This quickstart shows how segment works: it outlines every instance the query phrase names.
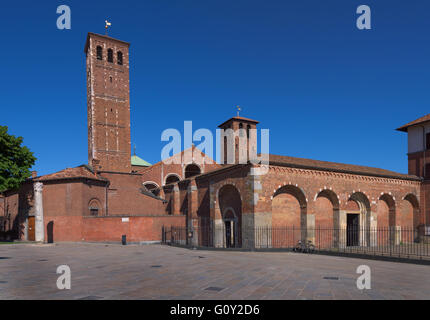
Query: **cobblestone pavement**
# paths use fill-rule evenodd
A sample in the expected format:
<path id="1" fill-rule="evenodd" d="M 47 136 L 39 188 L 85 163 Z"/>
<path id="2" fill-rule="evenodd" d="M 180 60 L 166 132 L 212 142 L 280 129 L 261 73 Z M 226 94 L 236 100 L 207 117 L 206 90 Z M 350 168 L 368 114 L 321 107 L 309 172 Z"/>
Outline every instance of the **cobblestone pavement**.
<path id="1" fill-rule="evenodd" d="M 200 251 L 157 245 L 80 244 L 63 243 L 51 245 L 24 244 L 0 245 L 0 299 L 430 299 L 430 266 L 327 256 L 286 253 Z M 356 284 L 357 277 L 356 270 L 359 265 L 368 265 L 372 272 L 371 290 L 358 291 Z M 58 290 L 56 284 L 58 276 L 56 270 L 59 265 L 68 265 L 71 269 L 71 290 Z"/>

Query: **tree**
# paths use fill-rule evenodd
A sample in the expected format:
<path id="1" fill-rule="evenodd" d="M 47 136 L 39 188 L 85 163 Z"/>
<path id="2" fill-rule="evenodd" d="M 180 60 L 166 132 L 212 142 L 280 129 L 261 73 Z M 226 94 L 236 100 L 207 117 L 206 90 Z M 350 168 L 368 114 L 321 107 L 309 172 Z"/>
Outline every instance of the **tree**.
<path id="1" fill-rule="evenodd" d="M 25 180 L 31 176 L 30 168 L 34 165 L 36 159 L 31 151 L 26 146 L 22 146 L 23 138 L 21 137 L 17 137 L 8 134 L 8 126 L 0 126 L 0 193 L 9 190 L 17 189 Z"/>

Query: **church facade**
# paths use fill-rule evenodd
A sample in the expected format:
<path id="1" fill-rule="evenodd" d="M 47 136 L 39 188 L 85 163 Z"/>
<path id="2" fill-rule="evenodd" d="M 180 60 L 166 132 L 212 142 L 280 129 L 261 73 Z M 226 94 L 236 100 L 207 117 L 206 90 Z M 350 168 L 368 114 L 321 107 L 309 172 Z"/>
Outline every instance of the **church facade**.
<path id="1" fill-rule="evenodd" d="M 88 131 L 88 164 L 42 176 L 35 175 L 22 184 L 21 189 L 7 191 L 0 199 L 0 214 L 4 216 L 1 228 L 21 240 L 52 242 L 57 241 L 92 241 L 101 242 L 120 241 L 124 234 L 129 242 L 161 241 L 163 228 L 175 227 L 187 229 L 186 242 L 197 245 L 210 240 L 213 246 L 226 242 L 235 247 L 254 247 L 258 228 L 294 227 L 307 239 L 315 240 L 315 232 L 302 232 L 322 227 L 333 229 L 333 237 L 340 239 L 336 231 L 355 227 L 372 229 L 385 227 L 396 231 L 394 242 L 402 242 L 401 230 L 416 230 L 415 241 L 425 241 L 427 236 L 425 227 L 430 224 L 430 148 L 430 114 L 397 129 L 408 134 L 408 149 L 409 173 L 404 174 L 376 168 L 273 155 L 269 155 L 265 174 L 254 174 L 263 165 L 239 162 L 236 156 L 233 164 L 218 164 L 194 147 L 172 157 L 177 160 L 170 164 L 164 161 L 151 165 L 131 152 L 130 130 L 129 43 L 106 36 L 89 33 L 85 45 L 87 79 Z M 259 121 L 237 116 L 219 125 L 223 129 L 256 129 Z M 357 235 L 356 245 L 370 245 L 377 240 L 365 235 Z M 223 143 L 222 150 L 231 142 L 233 151 L 240 152 L 237 138 Z M 249 148 L 256 143 L 248 133 L 245 138 Z"/>

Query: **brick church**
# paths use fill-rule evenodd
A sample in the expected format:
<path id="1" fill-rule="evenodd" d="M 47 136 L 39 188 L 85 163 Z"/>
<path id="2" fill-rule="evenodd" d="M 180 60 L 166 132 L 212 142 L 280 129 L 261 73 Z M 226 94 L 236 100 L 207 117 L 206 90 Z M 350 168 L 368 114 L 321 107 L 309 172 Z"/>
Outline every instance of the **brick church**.
<path id="1" fill-rule="evenodd" d="M 2 229 L 13 233 L 14 238 L 31 241 L 88 241 L 101 242 L 120 241 L 123 234 L 129 242 L 155 242 L 161 240 L 163 227 L 173 226 L 187 228 L 186 241 L 197 245 L 210 238 L 215 244 L 227 242 L 232 247 L 250 247 L 254 245 L 257 227 L 293 226 L 301 231 L 323 226 L 337 230 L 355 225 L 364 228 L 388 227 L 396 230 L 409 229 L 417 230 L 418 240 L 425 237 L 425 226 L 430 224 L 430 178 L 430 114 L 396 129 L 408 134 L 408 149 L 409 173 L 404 174 L 376 168 L 274 155 L 269 155 L 268 173 L 260 175 L 252 174 L 259 165 L 251 163 L 218 164 L 194 147 L 174 156 L 178 161 L 169 165 L 164 161 L 151 165 L 131 152 L 130 132 L 129 43 L 106 36 L 89 33 L 85 44 L 87 85 L 88 125 L 88 164 L 42 176 L 35 175 L 22 184 L 21 189 L 7 191 L 0 199 L 0 213 L 3 217 Z M 257 129 L 258 121 L 236 116 L 222 123 L 221 129 Z M 204 233 L 209 225 L 224 231 L 210 235 Z M 358 235 L 357 244 L 370 245 L 371 239 Z M 232 139 L 234 147 L 228 150 L 238 150 L 237 139 Z M 191 158 L 184 155 L 191 151 Z M 312 240 L 312 232 L 306 235 Z M 255 142 L 248 140 L 248 146 Z"/>

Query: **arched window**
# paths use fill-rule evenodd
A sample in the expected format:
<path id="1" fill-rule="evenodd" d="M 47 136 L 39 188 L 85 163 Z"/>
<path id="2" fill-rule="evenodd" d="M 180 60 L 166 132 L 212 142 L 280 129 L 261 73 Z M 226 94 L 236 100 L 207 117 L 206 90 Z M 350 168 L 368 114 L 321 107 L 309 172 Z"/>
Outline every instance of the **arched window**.
<path id="1" fill-rule="evenodd" d="M 97 216 L 101 214 L 101 205 L 98 199 L 92 199 L 89 203 L 89 214 L 92 216 Z"/>
<path id="2" fill-rule="evenodd" d="M 108 54 L 107 61 L 111 63 L 113 63 L 113 51 L 112 49 L 108 49 Z"/>
<path id="3" fill-rule="evenodd" d="M 151 192 L 155 195 L 158 196 L 160 191 L 159 188 L 159 187 L 156 183 L 152 182 L 146 182 L 143 184 L 146 189 Z"/>
<path id="4" fill-rule="evenodd" d="M 247 137 L 249 140 L 250 135 L 250 131 L 251 127 L 248 123 L 247 128 Z"/>
<path id="5" fill-rule="evenodd" d="M 103 55 L 102 48 L 101 46 L 97 46 L 97 50 L 96 48 L 97 54 L 97 60 L 101 60 L 103 59 Z"/>
<path id="6" fill-rule="evenodd" d="M 243 131 L 243 125 L 241 122 L 239 125 L 239 136 L 242 137 L 244 136 Z"/>
<path id="7" fill-rule="evenodd" d="M 168 184 L 174 183 L 180 181 L 180 178 L 175 174 L 169 174 L 166 179 L 166 184 L 165 182 L 166 186 Z"/>
<path id="8" fill-rule="evenodd" d="M 121 51 L 118 51 L 117 54 L 117 64 L 119 65 L 123 65 L 123 55 Z"/>
<path id="9" fill-rule="evenodd" d="M 190 164 L 186 166 L 185 171 L 185 178 L 187 178 L 195 176 L 200 174 L 201 172 L 201 171 L 199 166 L 195 164 Z"/>

